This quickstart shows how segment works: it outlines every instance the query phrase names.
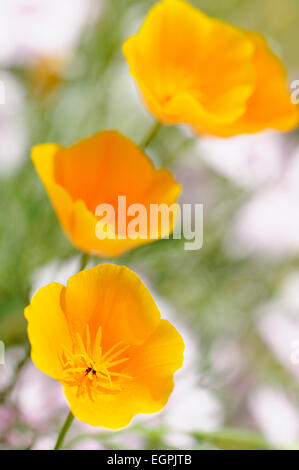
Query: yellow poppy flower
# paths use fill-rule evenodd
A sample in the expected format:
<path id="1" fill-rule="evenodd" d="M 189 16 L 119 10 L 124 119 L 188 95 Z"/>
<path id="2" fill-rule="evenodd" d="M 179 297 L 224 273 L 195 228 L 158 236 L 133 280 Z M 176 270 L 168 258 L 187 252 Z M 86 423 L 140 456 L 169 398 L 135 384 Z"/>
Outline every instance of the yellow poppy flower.
<path id="1" fill-rule="evenodd" d="M 69 279 L 66 287 L 57 283 L 52 283 L 38 291 L 25 311 L 25 316 L 28 322 L 28 334 L 32 349 L 31 354 L 32 360 L 39 369 L 62 383 L 72 412 L 77 418 L 92 425 L 116 429 L 127 425 L 137 413 L 155 413 L 165 406 L 174 385 L 173 378 L 174 372 L 182 366 L 184 345 L 182 338 L 174 327 L 168 321 L 160 319 L 160 313 L 150 293 L 135 273 L 123 266 L 105 264 L 80 272 Z"/>
<path id="2" fill-rule="evenodd" d="M 272 53 L 263 37 L 259 34 L 240 29 L 218 19 L 210 18 L 183 0 L 162 0 L 151 9 L 137 34 L 127 39 L 123 46 L 123 52 L 129 64 L 131 73 L 137 82 L 148 109 L 160 121 L 167 124 L 176 123 L 190 124 L 197 133 L 224 136 L 257 132 L 267 128 L 271 128 L 284 131 L 297 127 L 299 120 L 298 106 L 292 104 L 287 85 L 285 68 L 278 58 Z"/>
<path id="3" fill-rule="evenodd" d="M 126 207 L 136 204 L 144 205 L 150 217 L 150 205 L 155 204 L 165 204 L 170 207 L 175 204 L 181 188 L 167 169 L 155 169 L 148 157 L 131 141 L 116 131 L 103 131 L 79 142 L 68 148 L 52 143 L 38 145 L 32 148 L 32 160 L 52 202 L 62 227 L 75 246 L 84 251 L 102 256 L 115 257 L 139 245 L 149 242 L 150 224 L 147 223 L 143 233 L 137 238 L 129 237 L 128 225 L 131 220 L 128 216 L 125 220 L 125 227 L 119 235 L 117 222 L 119 213 L 118 196 L 126 196 Z M 96 208 L 101 204 L 107 204 L 114 210 L 115 218 L 107 221 L 107 233 L 116 237 L 98 237 L 96 232 L 99 221 L 104 218 L 96 215 Z M 168 222 L 159 222 L 156 238 L 168 235 L 174 229 L 175 215 Z"/>

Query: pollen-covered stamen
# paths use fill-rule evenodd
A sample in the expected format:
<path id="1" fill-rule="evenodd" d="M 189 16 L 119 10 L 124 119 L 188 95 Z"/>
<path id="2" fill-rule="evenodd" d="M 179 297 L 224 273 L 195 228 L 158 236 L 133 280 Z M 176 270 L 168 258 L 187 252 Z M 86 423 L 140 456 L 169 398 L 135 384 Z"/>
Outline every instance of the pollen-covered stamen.
<path id="1" fill-rule="evenodd" d="M 129 345 L 124 345 L 123 341 L 117 343 L 104 353 L 103 353 L 101 344 L 102 340 L 102 329 L 99 327 L 94 341 L 92 346 L 89 327 L 88 325 L 86 328 L 85 342 L 77 332 L 72 351 L 68 350 L 65 346 L 61 346 L 60 362 L 63 369 L 63 376 L 62 380 L 65 385 L 77 387 L 77 396 L 87 393 L 91 400 L 94 400 L 96 392 L 116 393 L 122 390 L 125 381 L 131 379 L 130 376 L 119 371 L 110 370 L 127 362 L 129 358 L 123 357 L 123 353 L 128 350 Z"/>

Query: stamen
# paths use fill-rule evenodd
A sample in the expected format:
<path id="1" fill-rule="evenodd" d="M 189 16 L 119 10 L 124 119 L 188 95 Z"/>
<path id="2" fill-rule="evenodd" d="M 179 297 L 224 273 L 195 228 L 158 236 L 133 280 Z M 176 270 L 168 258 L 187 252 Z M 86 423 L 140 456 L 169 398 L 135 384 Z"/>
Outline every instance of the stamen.
<path id="1" fill-rule="evenodd" d="M 121 349 L 117 352 L 116 351 L 113 355 L 109 355 L 109 361 L 111 361 L 127 350 L 129 347 L 130 346 L 125 346 L 125 347 Z M 107 352 L 103 357 L 103 359 L 107 356 Z"/>
<path id="2" fill-rule="evenodd" d="M 113 367 L 117 365 L 127 361 L 128 360 L 130 359 L 126 357 L 126 358 L 121 359 L 113 362 L 111 364 L 110 362 L 108 363 L 109 367 Z"/>
<path id="3" fill-rule="evenodd" d="M 82 339 L 79 333 L 78 334 L 77 332 L 76 337 L 78 344 L 79 349 L 83 356 L 84 355 L 86 354 L 86 350 Z"/>
<path id="4" fill-rule="evenodd" d="M 90 332 L 89 325 L 86 325 L 86 350 L 88 355 L 90 355 L 90 347 L 91 343 L 90 336 Z"/>
<path id="5" fill-rule="evenodd" d="M 100 355 L 102 351 L 101 347 L 102 333 L 102 329 L 103 328 L 99 327 L 97 332 L 94 344 L 93 351 L 93 355 L 95 356 L 100 353 Z"/>
<path id="6" fill-rule="evenodd" d="M 87 325 L 85 330 L 84 341 L 78 331 L 76 334 L 72 352 L 63 345 L 59 354 L 59 359 L 64 374 L 62 380 L 63 384 L 73 387 L 77 389 L 76 393 L 77 397 L 87 394 L 91 401 L 94 401 L 97 393 L 117 393 L 121 391 L 126 381 L 131 380 L 132 377 L 119 371 L 113 371 L 109 370 L 128 361 L 130 357 L 120 357 L 130 346 L 121 341 L 115 344 L 111 347 L 103 354 L 101 345 L 102 341 L 102 327 L 98 328 L 96 336 L 92 345 L 89 325 Z"/>
<path id="7" fill-rule="evenodd" d="M 103 355 L 103 359 L 107 357 L 107 356 L 111 354 L 111 352 L 115 350 L 116 348 L 122 344 L 123 344 L 123 341 L 121 341 L 119 342 L 114 345 Z"/>
<path id="8" fill-rule="evenodd" d="M 130 375 L 114 372 L 110 372 L 110 376 L 120 377 L 130 379 L 132 379 L 132 376 L 128 376 Z"/>

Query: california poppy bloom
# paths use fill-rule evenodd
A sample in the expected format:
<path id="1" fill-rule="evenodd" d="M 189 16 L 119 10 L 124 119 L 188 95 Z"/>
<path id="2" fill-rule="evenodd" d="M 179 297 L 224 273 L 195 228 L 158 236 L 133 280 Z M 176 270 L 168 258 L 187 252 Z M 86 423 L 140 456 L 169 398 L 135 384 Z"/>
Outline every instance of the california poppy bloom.
<path id="1" fill-rule="evenodd" d="M 267 128 L 271 128 L 283 131 L 297 127 L 299 120 L 298 106 L 292 104 L 287 85 L 286 72 L 282 63 L 271 51 L 262 35 L 232 26 L 218 19 L 210 18 L 183 0 L 162 0 L 151 9 L 137 34 L 127 39 L 123 46 L 123 52 L 129 64 L 131 73 L 136 80 L 149 111 L 160 121 L 167 124 L 176 123 L 190 124 L 197 133 L 224 136 L 257 132 Z"/>
<path id="2" fill-rule="evenodd" d="M 75 246 L 84 251 L 102 256 L 115 257 L 139 245 L 149 242 L 150 227 L 147 223 L 141 236 L 136 238 L 130 237 L 127 229 L 131 220 L 129 217 L 122 221 L 124 226 L 121 232 L 117 224 L 119 209 L 119 197 L 125 197 L 127 207 L 139 204 L 146 208 L 148 217 L 150 213 L 149 207 L 153 204 L 165 204 L 170 207 L 175 204 L 181 188 L 167 169 L 155 169 L 148 157 L 131 141 L 116 131 L 103 131 L 79 142 L 68 148 L 52 143 L 38 145 L 32 148 L 32 160 L 52 202 L 62 227 Z M 164 227 L 161 222 L 154 238 L 158 238 L 168 235 L 173 229 L 175 221 L 175 215 Z M 98 215 L 97 207 L 107 205 L 115 212 L 115 219 L 103 222 L 103 213 Z M 110 236 L 99 238 L 98 233 L 99 222 L 105 224 L 105 230 Z"/>
<path id="3" fill-rule="evenodd" d="M 57 283 L 52 283 L 38 291 L 25 311 L 25 316 L 28 322 L 28 334 L 32 349 L 31 356 L 36 366 L 45 373 L 62 383 L 73 415 L 79 419 L 92 425 L 116 429 L 127 425 L 137 413 L 154 413 L 164 407 L 174 386 L 173 375 L 182 365 L 184 345 L 182 338 L 175 328 L 167 321 L 160 318 L 160 313 L 151 295 L 138 276 L 126 267 L 109 264 L 104 264 L 78 273 L 69 279 L 66 287 Z"/>

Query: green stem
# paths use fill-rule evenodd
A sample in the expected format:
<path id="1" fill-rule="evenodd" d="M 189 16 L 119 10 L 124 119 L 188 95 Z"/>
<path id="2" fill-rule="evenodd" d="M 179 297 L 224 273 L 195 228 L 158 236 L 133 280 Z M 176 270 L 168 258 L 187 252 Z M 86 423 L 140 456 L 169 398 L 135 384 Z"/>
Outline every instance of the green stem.
<path id="1" fill-rule="evenodd" d="M 155 121 L 153 125 L 147 134 L 143 139 L 140 144 L 140 148 L 144 149 L 149 146 L 149 145 L 155 137 L 159 131 L 162 125 L 160 122 L 156 121 Z"/>
<path id="2" fill-rule="evenodd" d="M 211 432 L 194 432 L 193 435 L 199 442 L 205 442 L 210 443 L 214 445 L 218 448 L 224 450 L 265 450 L 273 448 L 267 441 L 260 433 L 243 429 L 225 428 L 217 431 Z"/>
<path id="3" fill-rule="evenodd" d="M 66 419 L 64 424 L 61 429 L 58 436 L 56 444 L 54 448 L 54 450 L 59 450 L 63 444 L 64 440 L 65 437 L 74 419 L 74 417 L 71 411 L 70 411 Z"/>
<path id="4" fill-rule="evenodd" d="M 83 252 L 81 256 L 81 261 L 79 271 L 80 271 L 84 270 L 89 260 L 89 256 L 88 254 Z"/>

